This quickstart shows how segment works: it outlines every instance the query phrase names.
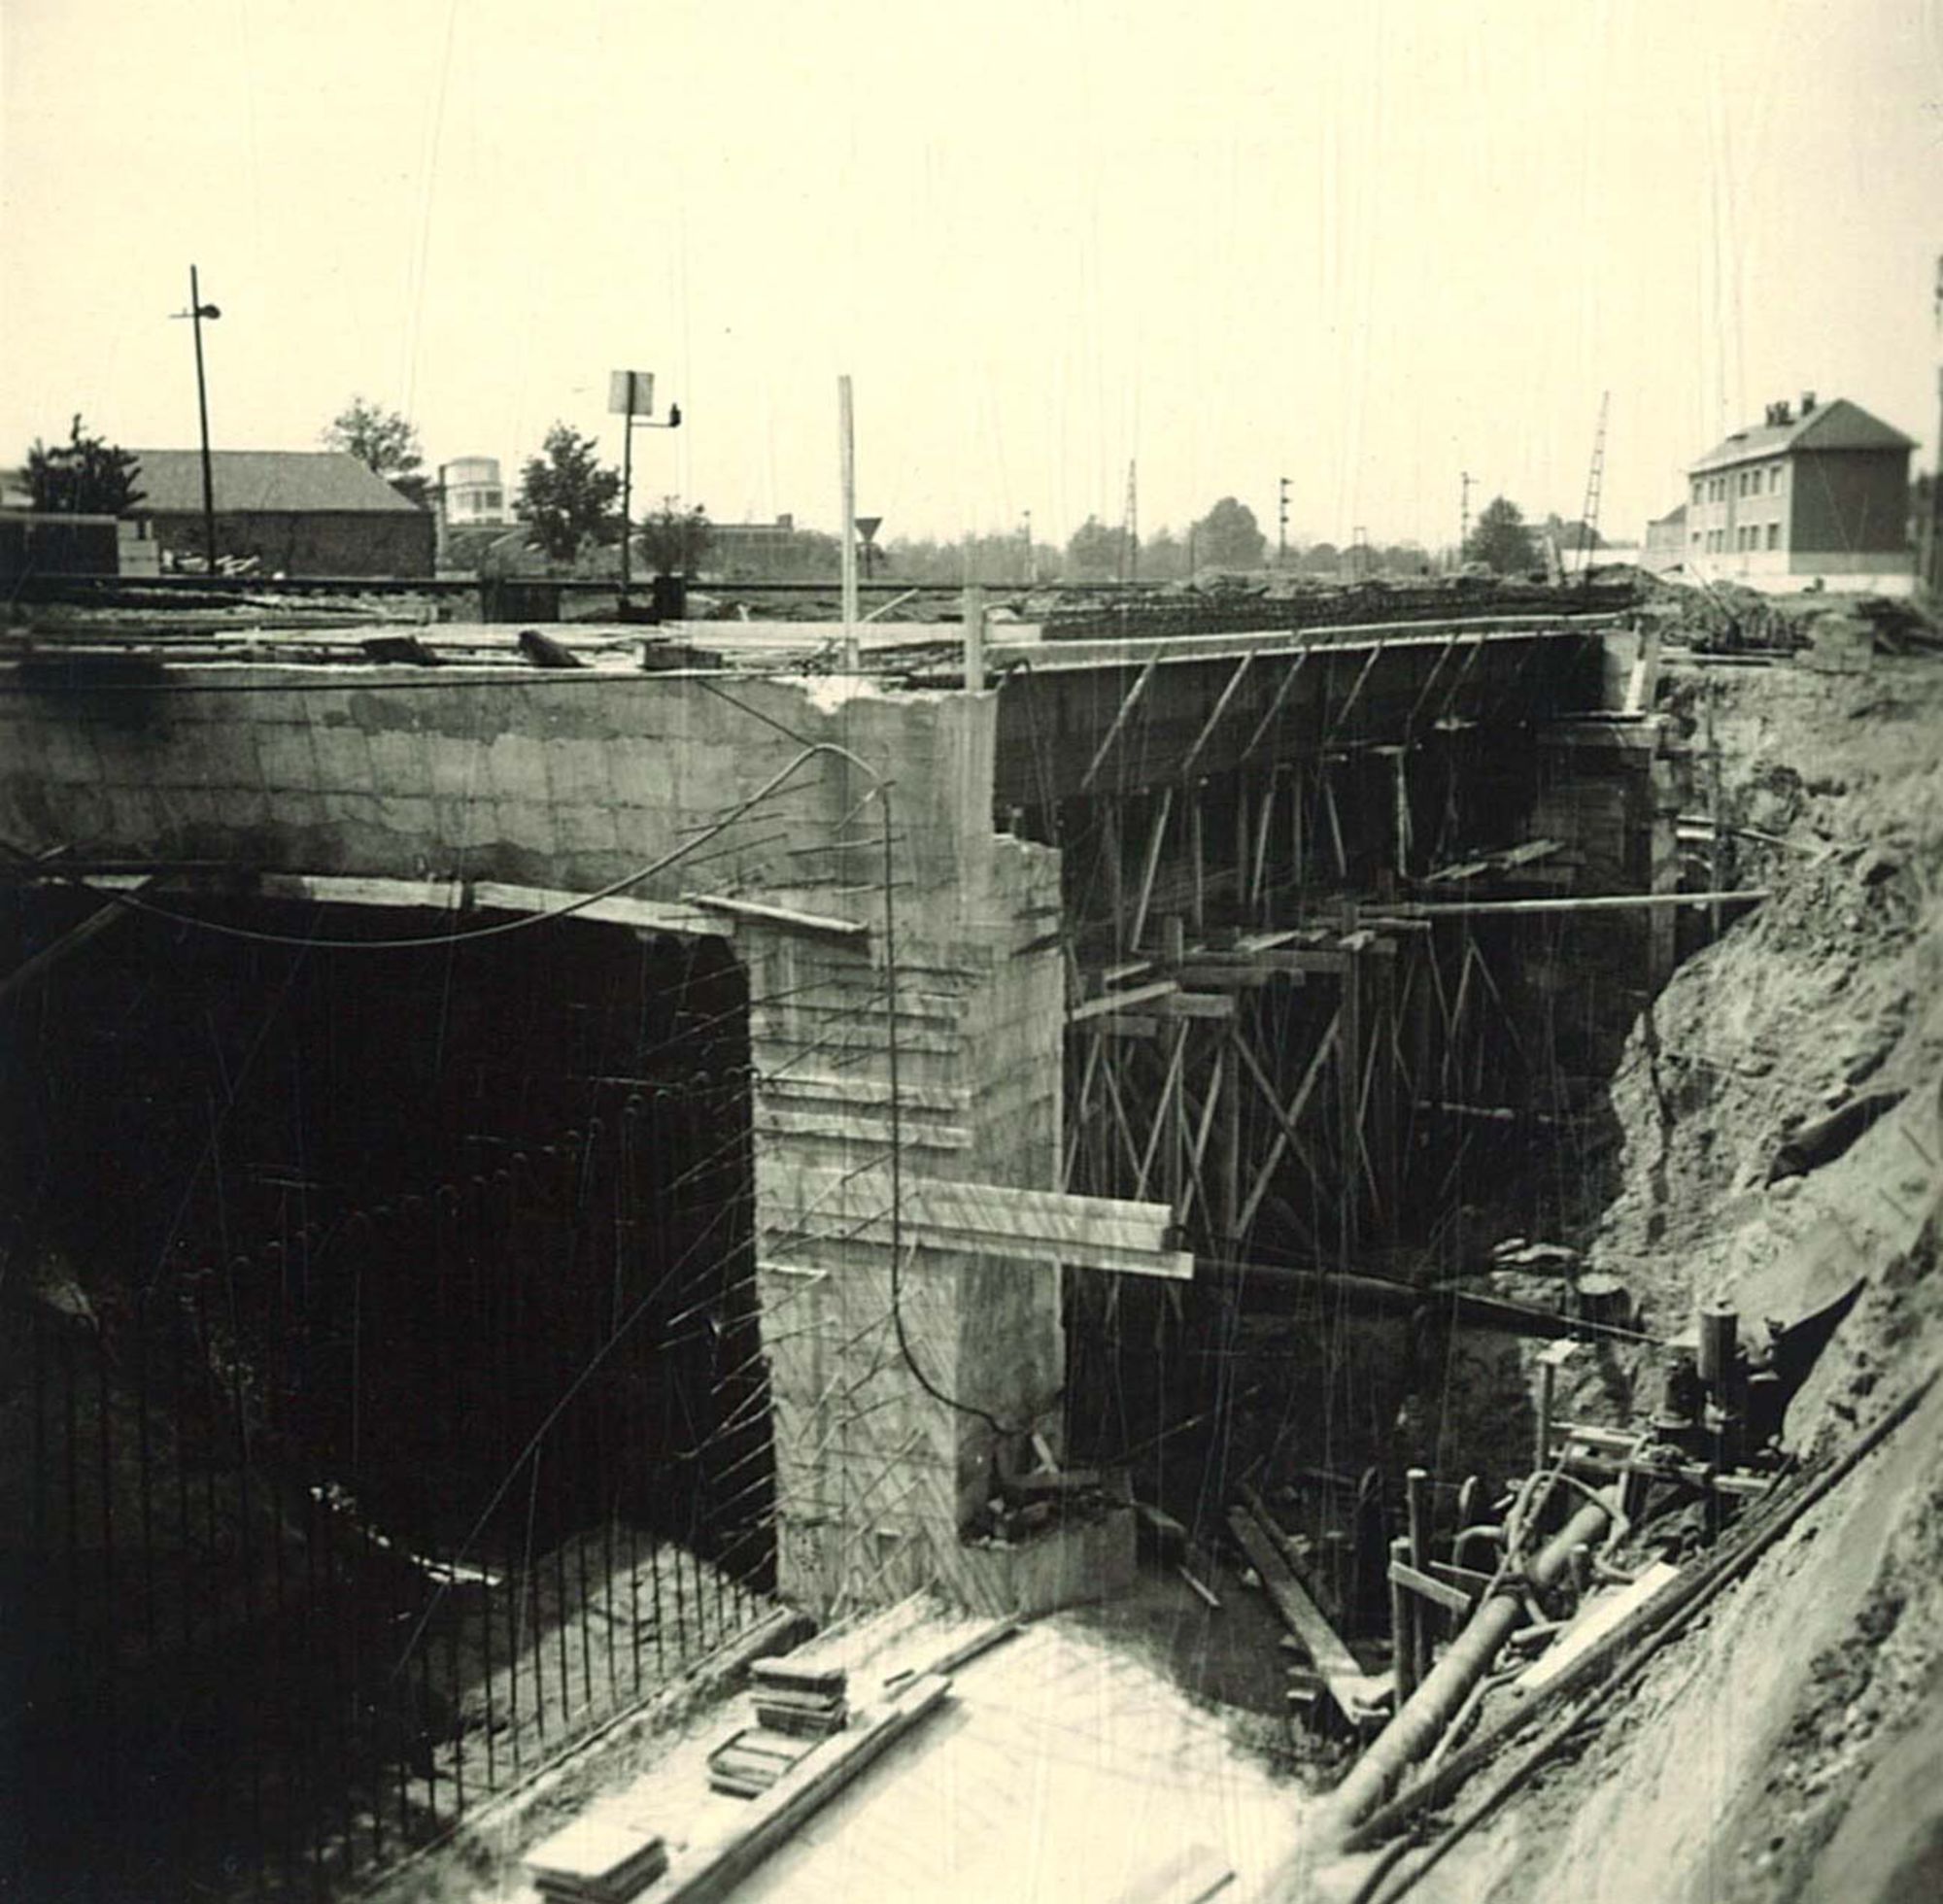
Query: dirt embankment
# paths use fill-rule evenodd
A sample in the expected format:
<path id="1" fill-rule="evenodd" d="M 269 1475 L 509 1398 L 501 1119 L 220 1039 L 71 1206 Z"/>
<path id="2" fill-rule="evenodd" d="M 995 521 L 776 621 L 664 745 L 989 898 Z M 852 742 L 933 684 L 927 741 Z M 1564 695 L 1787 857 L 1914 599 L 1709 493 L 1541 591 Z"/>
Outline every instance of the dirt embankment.
<path id="1" fill-rule="evenodd" d="M 1660 704 L 1704 751 L 1710 699 L 1733 886 L 1772 885 L 1774 897 L 1686 964 L 1636 1029 L 1613 1088 L 1622 1188 L 1583 1242 L 1591 1266 L 1620 1275 L 1655 1334 L 1677 1334 L 1702 1302 L 1731 1302 L 1748 1336 L 1863 1283 L 1862 1296 L 1790 1410 L 1786 1440 L 1798 1450 L 1838 1450 L 1943 1361 L 1943 664 L 1882 659 L 1865 674 L 1830 676 L 1802 667 L 1673 673 Z M 1786 1901 L 1943 1896 L 1943 1384 L 1917 1413 L 1644 1677 L 1570 1764 L 1559 1763 L 1415 1893 L 1424 1898 Z M 1637 1405 L 1653 1406 L 1653 1370 L 1640 1369 Z M 1699 801 L 1707 785 L 1705 754 L 1694 762 Z M 1601 1406 L 1588 1373 L 1585 1412 Z"/>

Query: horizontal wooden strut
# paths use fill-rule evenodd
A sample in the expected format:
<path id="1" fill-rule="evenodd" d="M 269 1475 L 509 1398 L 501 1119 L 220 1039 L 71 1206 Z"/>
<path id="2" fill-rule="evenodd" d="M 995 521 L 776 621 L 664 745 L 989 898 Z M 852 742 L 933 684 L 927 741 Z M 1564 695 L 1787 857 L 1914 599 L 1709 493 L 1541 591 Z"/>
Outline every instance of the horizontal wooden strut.
<path id="1" fill-rule="evenodd" d="M 1182 1280 L 1192 1277 L 1193 1257 L 1171 1245 L 1173 1213 L 1168 1205 L 928 1177 L 904 1173 L 895 1227 L 908 1245 Z M 794 1167 L 758 1156 L 758 1186 L 767 1253 L 784 1258 L 795 1240 L 810 1247 L 888 1242 L 893 1226 L 892 1180 L 887 1161 L 859 1170 Z"/>

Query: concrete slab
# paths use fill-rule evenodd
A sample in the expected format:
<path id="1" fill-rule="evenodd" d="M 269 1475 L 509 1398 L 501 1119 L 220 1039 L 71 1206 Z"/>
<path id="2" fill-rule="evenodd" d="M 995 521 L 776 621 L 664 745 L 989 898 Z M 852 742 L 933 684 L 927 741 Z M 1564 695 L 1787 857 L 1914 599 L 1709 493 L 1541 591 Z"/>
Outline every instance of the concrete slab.
<path id="1" fill-rule="evenodd" d="M 847 1904 L 855 1898 L 895 1897 L 980 1904 L 1102 1904 L 1169 1878 L 1186 1847 L 1202 1848 L 1235 1873 L 1222 1901 L 1266 1900 L 1268 1876 L 1299 1840 L 1305 1795 L 1232 1744 L 1221 1716 L 1192 1703 L 1165 1674 L 1075 1621 L 1054 1615 L 957 1670 L 946 1704 L 771 1856 L 735 1892 L 751 1904 Z M 707 1792 L 706 1751 L 751 1717 L 746 1699 L 735 1701 L 648 1776 L 595 1807 L 606 1819 L 645 1822 L 676 1844 L 702 1845 L 736 1827 L 744 1803 Z M 886 1643 L 848 1664 L 853 1702 L 875 1701 L 887 1675 L 936 1658 L 979 1622 L 928 1620 L 892 1631 Z M 475 1904 L 530 1904 L 523 1867 L 511 1863 L 497 1886 L 474 1892 Z"/>

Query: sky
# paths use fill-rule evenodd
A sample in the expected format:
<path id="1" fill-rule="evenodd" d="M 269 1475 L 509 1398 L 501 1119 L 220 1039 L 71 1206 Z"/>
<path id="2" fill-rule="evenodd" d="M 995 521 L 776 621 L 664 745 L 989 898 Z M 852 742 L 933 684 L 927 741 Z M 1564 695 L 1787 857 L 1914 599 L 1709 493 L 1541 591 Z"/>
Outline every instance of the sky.
<path id="1" fill-rule="evenodd" d="M 1184 525 L 1232 493 L 1276 535 L 1278 478 L 1288 478 L 1291 540 L 1454 541 L 1464 472 L 1533 515 L 1581 513 L 1603 393 L 1610 392 L 1600 527 L 1624 540 L 1683 497 L 1682 466 L 1780 396 L 1849 396 L 1934 450 L 1938 403 L 1937 259 L 1943 253 L 1943 0 L 1397 0 L 1320 6 L 1286 0 L 978 0 L 978 5 L 781 0 L 0 0 L 0 462 L 65 434 L 71 413 L 126 446 L 189 447 L 197 440 L 187 268 L 224 315 L 204 330 L 215 446 L 307 449 L 355 391 L 412 419 L 429 460 L 497 455 L 511 481 L 556 419 L 592 432 L 618 464 L 621 429 L 604 411 L 609 369 L 652 370 L 684 427 L 635 434 L 636 503 L 674 493 L 719 520 L 839 521 L 836 378 L 854 380 L 859 512 L 884 517 L 883 540 L 1020 528 L 1059 543 L 1088 515 L 1118 523 L 1136 464 L 1140 528 Z"/>

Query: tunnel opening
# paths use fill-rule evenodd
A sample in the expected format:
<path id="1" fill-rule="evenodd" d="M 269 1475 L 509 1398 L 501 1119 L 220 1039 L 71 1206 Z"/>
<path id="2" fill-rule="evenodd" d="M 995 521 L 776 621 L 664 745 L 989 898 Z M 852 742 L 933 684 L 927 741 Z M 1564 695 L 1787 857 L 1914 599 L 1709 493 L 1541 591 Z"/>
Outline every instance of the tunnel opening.
<path id="1" fill-rule="evenodd" d="M 9 1747 L 36 1833 L 19 1861 L 75 1896 L 204 1884 L 232 1892 L 331 1886 L 383 1866 L 687 1668 L 764 1614 L 774 1583 L 773 1468 L 755 1304 L 747 979 L 725 943 L 544 916 L 445 915 L 385 907 L 172 895 L 78 945 L 10 1005 L 5 1037 L 9 1602 L 30 1611 L 11 1631 Z M 9 904 L 10 970 L 96 912 L 92 895 L 17 891 Z"/>

